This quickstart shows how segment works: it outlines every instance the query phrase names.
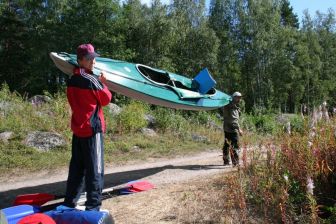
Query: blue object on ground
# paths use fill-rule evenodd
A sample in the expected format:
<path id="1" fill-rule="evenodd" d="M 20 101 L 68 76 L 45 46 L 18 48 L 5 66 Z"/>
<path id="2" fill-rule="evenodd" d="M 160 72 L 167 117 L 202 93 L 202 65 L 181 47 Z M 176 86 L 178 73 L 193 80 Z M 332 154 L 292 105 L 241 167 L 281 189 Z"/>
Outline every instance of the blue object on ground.
<path id="1" fill-rule="evenodd" d="M 92 224 L 112 224 L 113 220 L 111 216 L 108 212 L 100 211 L 84 211 L 73 208 L 71 208 L 61 205 L 62 206 L 58 206 L 56 209 L 43 213 L 51 217 L 56 223 L 69 224 L 79 223 Z"/>
<path id="2" fill-rule="evenodd" d="M 29 205 L 17 205 L 19 206 L 15 206 L 3 209 L 1 211 L 4 215 L 7 220 L 8 224 L 15 224 L 21 219 L 26 216 L 39 212 L 39 209 L 33 206 Z"/>

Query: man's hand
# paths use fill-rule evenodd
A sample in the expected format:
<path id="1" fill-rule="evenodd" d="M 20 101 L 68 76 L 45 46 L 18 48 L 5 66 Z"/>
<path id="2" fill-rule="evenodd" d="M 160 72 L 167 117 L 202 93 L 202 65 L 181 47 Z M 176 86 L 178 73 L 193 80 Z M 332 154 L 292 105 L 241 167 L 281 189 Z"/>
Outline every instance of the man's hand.
<path id="1" fill-rule="evenodd" d="M 240 128 L 238 131 L 240 136 L 244 135 L 243 134 L 243 132 Z"/>
<path id="2" fill-rule="evenodd" d="M 102 71 L 100 74 L 99 79 L 102 83 L 106 84 L 107 81 L 105 72 Z"/>

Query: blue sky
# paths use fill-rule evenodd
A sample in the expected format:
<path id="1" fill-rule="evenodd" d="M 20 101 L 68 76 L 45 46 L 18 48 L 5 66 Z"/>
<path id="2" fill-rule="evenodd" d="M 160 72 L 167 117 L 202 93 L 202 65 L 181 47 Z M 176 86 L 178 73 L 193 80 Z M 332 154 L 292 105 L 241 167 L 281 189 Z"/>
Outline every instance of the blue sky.
<path id="1" fill-rule="evenodd" d="M 298 16 L 299 20 L 301 21 L 303 14 L 304 9 L 308 9 L 309 14 L 313 17 L 315 16 L 315 12 L 318 10 L 322 13 L 327 13 L 328 9 L 328 8 L 332 8 L 335 12 L 336 10 L 336 0 L 289 0 L 291 5 L 292 6 L 294 11 Z M 151 0 L 141 0 L 142 3 L 150 4 Z M 162 3 L 168 4 L 171 0 L 161 0 Z M 210 0 L 206 0 L 209 5 Z"/>
<path id="2" fill-rule="evenodd" d="M 300 21 L 301 21 L 303 15 L 303 11 L 306 9 L 308 9 L 309 14 L 313 17 L 315 16 L 316 11 L 320 11 L 322 13 L 327 13 L 329 8 L 332 8 L 335 12 L 336 8 L 336 0 L 289 0 L 290 3 L 293 8 L 294 14 L 295 12 L 298 16 Z"/>
<path id="3" fill-rule="evenodd" d="M 315 16 L 316 11 L 320 11 L 322 13 L 327 13 L 329 8 L 332 8 L 335 12 L 336 8 L 336 0 L 290 0 L 290 3 L 293 8 L 294 13 L 296 13 L 297 14 L 300 21 L 301 21 L 303 14 L 302 12 L 306 9 L 308 9 L 309 14 L 313 17 Z"/>

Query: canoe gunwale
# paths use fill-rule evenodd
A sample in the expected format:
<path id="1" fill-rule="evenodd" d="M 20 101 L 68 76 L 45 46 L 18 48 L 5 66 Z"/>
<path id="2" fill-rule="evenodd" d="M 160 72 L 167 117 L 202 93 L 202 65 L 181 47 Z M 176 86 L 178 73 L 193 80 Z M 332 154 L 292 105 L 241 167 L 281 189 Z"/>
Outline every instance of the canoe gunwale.
<path id="1" fill-rule="evenodd" d="M 111 91 L 139 100 L 141 100 L 151 104 L 177 109 L 198 111 L 205 110 L 212 110 L 217 109 L 227 104 L 230 100 L 228 96 L 219 91 L 214 88 L 215 93 L 211 95 L 207 94 L 202 95 L 201 93 L 199 98 L 197 94 L 187 93 L 190 90 L 176 87 L 170 85 L 157 82 L 147 78 L 139 71 L 137 66 L 143 66 L 159 73 L 164 74 L 165 71 L 159 69 L 155 69 L 145 65 L 139 64 L 134 64 L 121 61 L 116 61 L 122 63 L 126 63 L 126 66 L 136 66 L 135 68 L 128 67 L 139 74 L 133 77 L 129 76 L 120 69 L 124 65 L 119 65 L 115 68 L 110 66 L 108 69 L 104 68 L 104 62 L 102 62 L 98 58 L 98 64 L 103 63 L 99 66 L 95 65 L 95 75 L 96 77 L 98 72 L 103 71 L 112 75 L 125 79 L 121 82 L 115 80 L 110 77 L 107 81 L 108 81 L 107 85 Z M 61 52 L 62 53 L 51 52 L 50 56 L 57 67 L 62 71 L 70 76 L 72 75 L 73 68 L 78 65 L 73 55 Z M 132 89 L 132 85 L 139 86 L 135 82 L 142 84 L 151 86 L 159 89 L 148 91 L 142 91 L 137 87 Z M 171 93 L 174 98 L 166 97 L 160 97 L 161 94 L 157 95 L 160 91 L 160 89 Z M 182 82 L 184 78 L 190 79 L 189 78 L 177 75 L 177 81 Z M 174 79 L 176 77 L 171 77 L 167 71 L 166 73 L 170 79 Z M 114 62 L 111 58 L 105 61 L 108 63 L 110 59 L 112 63 Z M 179 89 L 186 92 L 186 93 L 180 92 L 175 89 Z M 126 83 L 133 82 L 130 86 Z"/>
<path id="2" fill-rule="evenodd" d="M 170 77 L 169 73 L 167 72 L 165 73 L 153 68 L 152 67 L 141 64 L 135 64 L 135 66 L 141 77 L 145 79 L 146 80 L 141 80 L 133 78 L 123 74 L 119 74 L 113 71 L 107 71 L 102 68 L 101 68 L 96 65 L 93 67 L 96 69 L 117 76 L 145 84 L 153 85 L 153 86 L 171 90 L 172 91 L 182 100 L 187 99 L 195 99 L 206 98 L 211 99 L 211 97 L 215 96 L 217 92 L 216 88 L 212 88 L 214 92 L 212 93 L 214 94 L 199 94 L 199 96 L 185 96 L 181 93 L 185 90 L 193 92 L 198 93 L 198 91 L 195 91 L 190 88 L 189 88 L 183 84 L 180 80 L 174 80 L 174 78 Z M 141 72 L 139 68 L 140 66 L 148 69 L 158 73 L 165 74 L 169 77 L 167 84 L 157 82 L 149 78 Z M 57 55 L 64 56 L 68 57 L 68 58 L 67 62 L 72 65 L 74 66 L 78 66 L 78 64 L 73 61 L 73 57 L 72 59 L 69 53 L 64 52 L 60 52 L 62 53 L 56 53 Z M 186 88 L 181 88 L 175 85 L 175 81 L 179 82 Z M 68 72 L 64 72 L 71 76 L 72 74 Z M 171 85 L 168 84 L 169 81 L 173 84 Z M 178 89 L 181 89 L 182 91 L 178 91 Z M 63 66 L 60 63 L 59 66 Z M 148 81 L 150 82 L 145 82 Z"/>

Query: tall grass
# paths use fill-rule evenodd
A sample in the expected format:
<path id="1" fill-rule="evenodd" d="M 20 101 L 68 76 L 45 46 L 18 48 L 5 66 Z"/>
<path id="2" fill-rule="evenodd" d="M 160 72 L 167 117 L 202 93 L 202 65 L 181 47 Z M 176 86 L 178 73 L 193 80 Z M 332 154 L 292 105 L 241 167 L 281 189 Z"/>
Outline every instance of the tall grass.
<path id="1" fill-rule="evenodd" d="M 245 154 L 255 155 L 248 159 L 244 156 L 244 165 L 240 170 L 242 175 L 242 179 L 245 183 L 246 197 L 247 201 L 260 209 L 263 213 L 266 219 L 286 223 L 300 222 L 301 223 L 316 223 L 321 222 L 321 217 L 327 217 L 327 220 L 335 220 L 336 184 L 336 174 L 335 176 L 336 163 L 335 120 L 329 122 L 321 122 L 313 129 L 309 129 L 307 124 L 304 133 L 296 132 L 291 135 L 282 135 L 275 141 L 264 142 L 262 147 L 252 150 L 245 148 Z"/>
<path id="2" fill-rule="evenodd" d="M 336 223 L 336 131 L 336 118 L 329 122 L 321 121 L 313 128 L 309 125 L 307 118 L 299 120 L 296 115 L 291 119 L 297 119 L 298 128 L 288 134 L 282 131 L 273 136 L 266 136 L 260 137 L 260 133 L 246 133 L 242 140 L 242 147 L 241 164 L 238 169 L 219 177 L 207 181 L 206 185 L 199 184 L 189 197 L 180 199 L 186 209 L 180 212 L 180 219 L 185 223 L 319 223 Z"/>

